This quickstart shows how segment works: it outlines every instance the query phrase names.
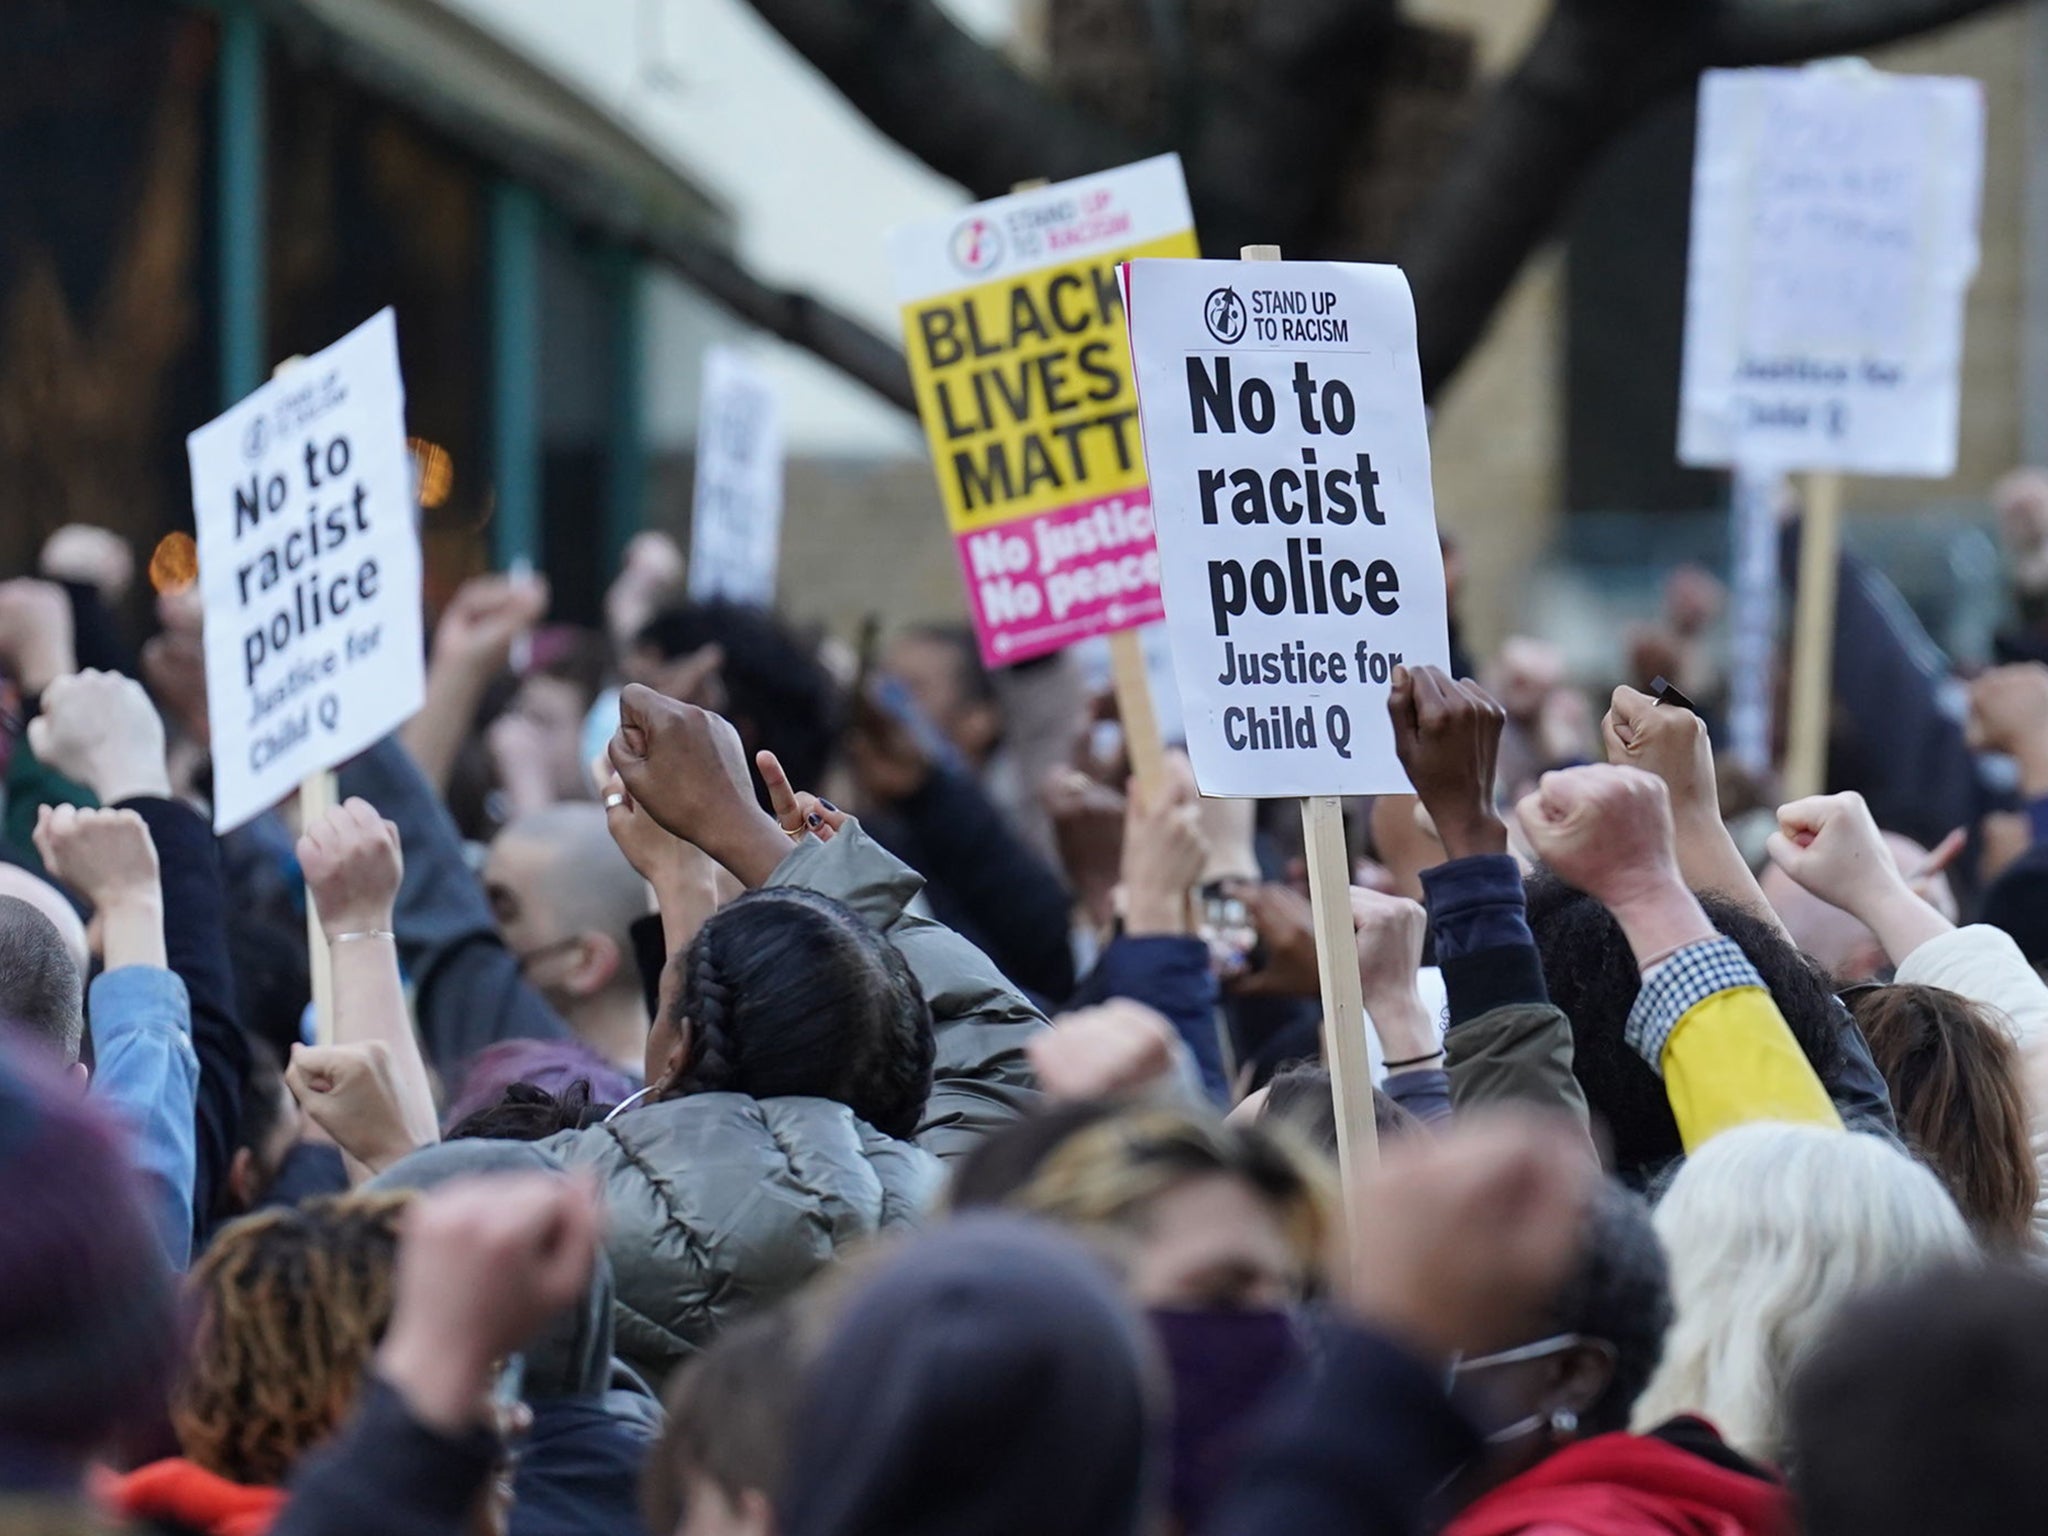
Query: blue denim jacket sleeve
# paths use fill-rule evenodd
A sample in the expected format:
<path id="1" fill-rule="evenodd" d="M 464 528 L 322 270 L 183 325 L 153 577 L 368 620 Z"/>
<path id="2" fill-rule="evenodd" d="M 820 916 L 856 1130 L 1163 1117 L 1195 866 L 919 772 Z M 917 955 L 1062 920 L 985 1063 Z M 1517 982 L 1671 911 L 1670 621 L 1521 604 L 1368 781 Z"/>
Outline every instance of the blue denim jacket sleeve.
<path id="1" fill-rule="evenodd" d="M 167 1259 L 176 1271 L 186 1269 L 191 1255 L 196 1154 L 195 1111 L 200 1064 L 191 1039 L 190 1007 L 184 983 L 174 971 L 152 966 L 125 966 L 102 974 L 93 981 L 87 998 L 95 1057 L 92 1093 L 122 1121 L 129 1133 L 132 1160 L 142 1176 Z"/>

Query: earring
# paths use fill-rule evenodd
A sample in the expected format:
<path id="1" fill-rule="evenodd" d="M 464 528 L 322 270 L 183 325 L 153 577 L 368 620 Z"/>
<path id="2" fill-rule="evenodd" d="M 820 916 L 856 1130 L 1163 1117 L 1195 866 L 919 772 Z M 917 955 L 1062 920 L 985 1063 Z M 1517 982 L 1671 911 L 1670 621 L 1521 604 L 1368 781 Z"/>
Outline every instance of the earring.
<path id="1" fill-rule="evenodd" d="M 1575 1411 L 1567 1407 L 1560 1407 L 1552 1411 L 1549 1417 L 1549 1425 L 1554 1437 L 1561 1440 L 1569 1440 L 1576 1435 L 1579 1425 L 1578 1417 Z"/>

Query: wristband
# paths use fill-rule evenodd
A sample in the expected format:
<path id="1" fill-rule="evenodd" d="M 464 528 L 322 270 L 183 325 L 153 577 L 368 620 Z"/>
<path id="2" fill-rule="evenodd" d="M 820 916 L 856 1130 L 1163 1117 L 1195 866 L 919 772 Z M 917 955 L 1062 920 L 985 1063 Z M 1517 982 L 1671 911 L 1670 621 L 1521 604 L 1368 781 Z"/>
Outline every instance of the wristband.
<path id="1" fill-rule="evenodd" d="M 1446 1051 L 1440 1048 L 1419 1056 L 1395 1061 L 1385 1061 L 1381 1064 L 1389 1072 L 1423 1065 L 1443 1057 Z"/>
<path id="2" fill-rule="evenodd" d="M 341 933 L 330 936 L 329 941 L 331 945 L 357 941 L 378 940 L 395 941 L 395 932 L 384 929 L 367 930 Z"/>

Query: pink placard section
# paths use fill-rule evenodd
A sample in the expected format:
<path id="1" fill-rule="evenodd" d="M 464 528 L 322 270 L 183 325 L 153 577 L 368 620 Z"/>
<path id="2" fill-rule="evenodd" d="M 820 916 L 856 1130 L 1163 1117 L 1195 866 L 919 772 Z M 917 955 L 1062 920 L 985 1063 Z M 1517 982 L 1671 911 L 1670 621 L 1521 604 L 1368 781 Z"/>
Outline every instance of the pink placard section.
<path id="1" fill-rule="evenodd" d="M 1141 489 L 1083 502 L 955 537 L 984 662 L 991 667 L 1014 665 L 1100 634 L 1139 626 L 1164 618 L 1149 491 Z"/>

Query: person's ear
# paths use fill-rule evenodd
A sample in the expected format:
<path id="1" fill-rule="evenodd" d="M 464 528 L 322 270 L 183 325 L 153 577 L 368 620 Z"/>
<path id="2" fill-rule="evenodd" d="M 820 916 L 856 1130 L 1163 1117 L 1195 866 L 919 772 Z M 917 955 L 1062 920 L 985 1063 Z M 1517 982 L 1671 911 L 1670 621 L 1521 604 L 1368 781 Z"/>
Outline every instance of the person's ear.
<path id="1" fill-rule="evenodd" d="M 594 931 L 579 934 L 565 979 L 566 989 L 580 997 L 592 996 L 602 991 L 616 979 L 624 958 L 622 947 L 612 936 Z"/>
<path id="2" fill-rule="evenodd" d="M 694 1037 L 694 1024 L 688 1017 L 679 1016 L 674 1020 L 673 1033 L 674 1038 L 653 1084 L 656 1089 L 653 1097 L 658 1100 L 669 1098 L 687 1071 L 693 1051 Z"/>
<path id="3" fill-rule="evenodd" d="M 66 1069 L 65 1076 L 82 1096 L 89 1087 L 91 1072 L 89 1067 L 82 1061 L 73 1061 Z"/>
<path id="4" fill-rule="evenodd" d="M 1602 1340 L 1587 1340 L 1559 1357 L 1558 1376 L 1549 1395 L 1553 1407 L 1568 1408 L 1583 1419 L 1608 1390 L 1615 1374 L 1616 1356 L 1612 1345 Z"/>
<path id="5" fill-rule="evenodd" d="M 236 1210 L 244 1213 L 253 1209 L 258 1192 L 259 1169 L 253 1149 L 245 1146 L 237 1149 L 231 1158 L 227 1173 L 227 1188 Z"/>
<path id="6" fill-rule="evenodd" d="M 774 1536 L 776 1527 L 775 1512 L 767 1495 L 759 1489 L 746 1488 L 739 1491 L 738 1499 L 729 1506 L 736 1517 L 735 1529 L 749 1536 Z"/>

